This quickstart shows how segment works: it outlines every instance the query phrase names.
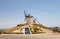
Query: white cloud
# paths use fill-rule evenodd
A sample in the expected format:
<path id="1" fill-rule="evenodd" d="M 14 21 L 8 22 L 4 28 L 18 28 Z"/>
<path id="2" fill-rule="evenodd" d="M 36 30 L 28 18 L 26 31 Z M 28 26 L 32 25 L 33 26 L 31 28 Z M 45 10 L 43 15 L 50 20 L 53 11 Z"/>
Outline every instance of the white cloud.
<path id="1" fill-rule="evenodd" d="M 42 12 L 39 14 L 43 15 L 47 15 L 49 13 L 45 12 Z"/>

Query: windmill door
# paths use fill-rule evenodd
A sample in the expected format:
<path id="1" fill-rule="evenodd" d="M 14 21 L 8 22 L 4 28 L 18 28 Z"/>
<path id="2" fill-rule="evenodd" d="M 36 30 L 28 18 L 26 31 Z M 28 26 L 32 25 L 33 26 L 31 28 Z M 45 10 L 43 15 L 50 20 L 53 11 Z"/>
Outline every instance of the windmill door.
<path id="1" fill-rule="evenodd" d="M 29 28 L 25 28 L 25 34 L 30 34 Z"/>

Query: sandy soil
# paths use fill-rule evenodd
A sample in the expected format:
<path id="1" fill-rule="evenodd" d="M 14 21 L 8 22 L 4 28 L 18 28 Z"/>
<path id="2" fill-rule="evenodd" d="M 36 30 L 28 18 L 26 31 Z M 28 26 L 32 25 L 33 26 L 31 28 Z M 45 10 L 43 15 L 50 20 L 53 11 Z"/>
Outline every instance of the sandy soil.
<path id="1" fill-rule="evenodd" d="M 60 34 L 38 34 L 28 35 L 16 34 L 2 34 L 1 36 L 0 34 L 0 39 L 60 39 Z"/>

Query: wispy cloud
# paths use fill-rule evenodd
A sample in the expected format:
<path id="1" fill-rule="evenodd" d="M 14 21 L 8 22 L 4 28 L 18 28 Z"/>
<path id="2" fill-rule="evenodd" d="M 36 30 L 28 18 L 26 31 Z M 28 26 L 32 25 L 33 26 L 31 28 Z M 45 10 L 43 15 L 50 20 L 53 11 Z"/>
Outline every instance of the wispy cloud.
<path id="1" fill-rule="evenodd" d="M 40 15 L 47 15 L 49 13 L 45 12 L 41 12 Z"/>

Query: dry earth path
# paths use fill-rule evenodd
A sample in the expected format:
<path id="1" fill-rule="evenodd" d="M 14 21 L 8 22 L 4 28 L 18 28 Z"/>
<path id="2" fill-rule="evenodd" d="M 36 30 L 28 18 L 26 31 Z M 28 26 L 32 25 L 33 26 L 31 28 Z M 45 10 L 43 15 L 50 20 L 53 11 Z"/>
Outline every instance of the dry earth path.
<path id="1" fill-rule="evenodd" d="M 1 36 L 0 34 L 0 39 L 60 39 L 60 34 L 56 35 L 57 34 L 50 35 L 42 34 L 38 34 L 28 35 L 16 34 L 2 34 Z"/>

